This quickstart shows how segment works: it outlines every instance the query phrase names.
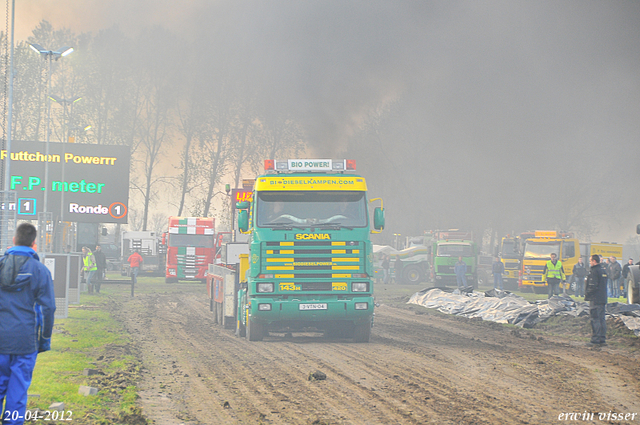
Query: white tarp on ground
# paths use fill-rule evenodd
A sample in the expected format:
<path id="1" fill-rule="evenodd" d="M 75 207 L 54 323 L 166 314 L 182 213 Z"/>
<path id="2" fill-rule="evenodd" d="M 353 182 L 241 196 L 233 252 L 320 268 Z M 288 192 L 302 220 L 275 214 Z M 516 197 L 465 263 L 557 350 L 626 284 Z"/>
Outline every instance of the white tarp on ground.
<path id="1" fill-rule="evenodd" d="M 375 245 L 374 243 L 373 247 L 373 251 L 375 255 L 382 254 L 391 255 L 395 255 L 399 252 L 397 250 L 390 246 L 382 245 Z"/>
<path id="2" fill-rule="evenodd" d="M 555 296 L 548 300 L 540 300 L 532 303 L 517 295 L 505 291 L 491 290 L 484 293 L 471 291 L 467 292 L 446 292 L 436 288 L 432 288 L 423 290 L 412 295 L 408 303 L 436 309 L 443 313 L 459 315 L 470 318 L 478 318 L 499 323 L 507 323 L 526 328 L 531 327 L 555 315 L 589 316 L 589 304 L 585 302 L 577 302 L 569 297 Z M 627 327 L 633 331 L 636 336 L 640 336 L 640 305 L 630 305 L 617 303 L 607 304 L 606 314 L 613 317 L 619 317 Z"/>

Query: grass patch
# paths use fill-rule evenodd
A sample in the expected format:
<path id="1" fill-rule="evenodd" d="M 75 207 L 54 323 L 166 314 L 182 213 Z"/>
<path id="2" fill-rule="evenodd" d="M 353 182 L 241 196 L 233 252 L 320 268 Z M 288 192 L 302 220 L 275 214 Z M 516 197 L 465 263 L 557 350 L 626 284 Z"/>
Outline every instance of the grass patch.
<path id="1" fill-rule="evenodd" d="M 119 421 L 122 412 L 130 412 L 137 398 L 137 389 L 135 385 L 138 376 L 139 364 L 130 336 L 117 320 L 111 317 L 107 309 L 108 297 L 82 294 L 82 305 L 69 307 L 69 318 L 56 320 L 52 340 L 52 350 L 39 355 L 37 361 L 29 394 L 34 396 L 29 398 L 28 409 L 47 410 L 53 402 L 65 402 L 65 412 L 71 411 L 74 424 L 121 424 L 132 423 Z M 83 385 L 98 387 L 98 394 L 90 396 L 79 395 L 78 390 Z M 87 376 L 83 374 L 85 368 L 99 370 L 99 375 Z"/>

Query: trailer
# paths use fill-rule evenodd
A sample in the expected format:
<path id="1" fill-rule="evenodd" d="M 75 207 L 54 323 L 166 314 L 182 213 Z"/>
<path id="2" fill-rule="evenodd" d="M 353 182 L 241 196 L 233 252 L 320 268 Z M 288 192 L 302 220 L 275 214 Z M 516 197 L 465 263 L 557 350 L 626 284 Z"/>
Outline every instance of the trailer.
<path id="1" fill-rule="evenodd" d="M 139 270 L 139 274 L 146 274 L 154 276 L 161 276 L 164 274 L 166 258 L 166 246 L 161 243 L 161 239 L 157 236 L 156 232 L 146 231 L 126 231 L 121 233 L 121 253 L 122 261 L 121 276 L 130 276 L 130 266 L 127 260 L 133 252 L 137 252 L 143 257 L 143 262 Z"/>
<path id="2" fill-rule="evenodd" d="M 209 264 L 207 276 L 207 290 L 210 306 L 210 310 L 214 316 L 214 322 L 226 328 L 236 328 L 237 315 L 236 310 L 238 292 L 241 284 L 246 284 L 246 272 L 249 268 L 249 245 L 246 243 L 228 243 L 221 246 L 221 258 L 219 264 Z"/>

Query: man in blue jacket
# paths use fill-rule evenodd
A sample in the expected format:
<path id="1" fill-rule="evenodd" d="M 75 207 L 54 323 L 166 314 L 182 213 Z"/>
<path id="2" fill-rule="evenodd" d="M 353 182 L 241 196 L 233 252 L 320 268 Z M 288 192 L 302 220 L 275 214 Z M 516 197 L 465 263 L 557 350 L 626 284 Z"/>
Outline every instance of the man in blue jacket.
<path id="1" fill-rule="evenodd" d="M 597 347 L 606 345 L 606 329 L 605 310 L 607 302 L 607 281 L 608 279 L 607 272 L 600 262 L 600 258 L 597 254 L 591 256 L 590 261 L 591 268 L 587 277 L 585 292 L 585 301 L 589 301 L 590 305 L 590 315 L 592 331 L 591 341 L 587 345 L 593 347 Z"/>
<path id="2" fill-rule="evenodd" d="M 466 273 L 467 266 L 462 257 L 460 256 L 457 263 L 455 263 L 454 272 L 456 276 L 458 289 L 462 289 L 467 286 Z"/>
<path id="3" fill-rule="evenodd" d="M 54 322 L 55 300 L 52 279 L 49 270 L 39 261 L 39 257 L 33 249 L 36 237 L 36 229 L 32 224 L 23 223 L 17 227 L 14 239 L 15 246 L 9 249 L 0 260 L 0 408 L 4 404 L 4 409 L 1 416 L 4 425 L 16 425 L 24 423 L 27 400 L 27 392 L 32 380 L 32 375 L 38 353 L 50 350 L 51 336 Z"/>

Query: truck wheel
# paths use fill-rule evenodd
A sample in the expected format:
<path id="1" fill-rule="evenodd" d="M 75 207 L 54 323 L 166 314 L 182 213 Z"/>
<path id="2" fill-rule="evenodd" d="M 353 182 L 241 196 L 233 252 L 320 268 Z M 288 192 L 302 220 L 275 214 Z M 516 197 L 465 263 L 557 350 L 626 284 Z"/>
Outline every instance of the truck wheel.
<path id="1" fill-rule="evenodd" d="M 423 272 L 419 267 L 414 265 L 410 265 L 405 268 L 403 272 L 403 279 L 410 284 L 418 284 L 423 281 Z"/>
<path id="2" fill-rule="evenodd" d="M 631 266 L 628 273 L 626 282 L 627 286 L 627 302 L 630 304 L 640 304 L 640 266 Z"/>
<path id="3" fill-rule="evenodd" d="M 348 329 L 343 328 L 338 325 L 331 325 L 325 329 L 324 335 L 326 338 L 333 339 L 348 337 Z"/>
<path id="4" fill-rule="evenodd" d="M 370 339 L 371 329 L 371 322 L 367 320 L 367 322 L 356 324 L 353 333 L 353 342 L 358 343 L 368 343 Z"/>
<path id="5" fill-rule="evenodd" d="M 504 286 L 506 290 L 512 290 L 510 291 L 517 290 L 518 290 L 518 280 L 516 279 L 508 278 L 504 280 Z"/>
<path id="6" fill-rule="evenodd" d="M 241 322 L 239 318 L 237 321 L 236 319 L 236 330 L 235 335 L 239 337 L 245 337 L 246 335 L 246 329 L 245 327 Z"/>
<path id="7" fill-rule="evenodd" d="M 223 304 L 221 303 L 216 302 L 217 309 L 216 310 L 217 318 L 217 322 L 221 327 L 225 327 L 224 318 Z"/>
<path id="8" fill-rule="evenodd" d="M 250 341 L 261 341 L 264 336 L 264 325 L 254 321 L 252 318 L 249 318 L 246 329 L 246 339 Z"/>

